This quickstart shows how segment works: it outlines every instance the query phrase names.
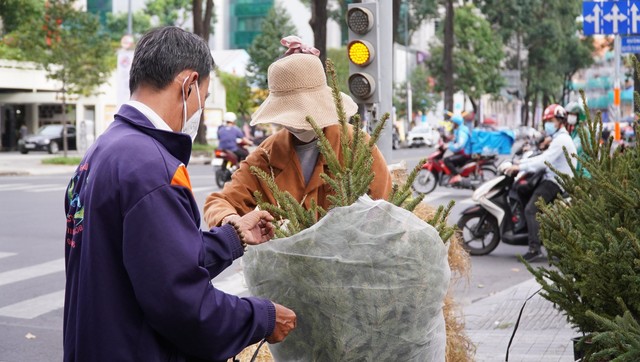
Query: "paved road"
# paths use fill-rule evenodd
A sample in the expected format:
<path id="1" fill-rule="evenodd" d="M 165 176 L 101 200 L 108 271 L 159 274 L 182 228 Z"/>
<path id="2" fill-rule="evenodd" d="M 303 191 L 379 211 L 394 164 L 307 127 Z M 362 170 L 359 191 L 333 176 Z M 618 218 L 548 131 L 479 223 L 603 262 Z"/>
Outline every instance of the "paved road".
<path id="1" fill-rule="evenodd" d="M 33 176 L 10 176 L 0 177 L 0 278 L 0 361 L 59 361 L 62 355 L 62 311 L 64 291 L 64 251 L 62 242 L 64 230 L 63 199 L 66 185 L 71 175 L 71 171 L 66 171 L 62 174 Z M 457 289 L 458 300 L 465 304 L 478 300 L 530 278 L 527 272 L 513 256 L 522 249 L 501 245 L 492 255 L 472 258 L 473 268 L 469 286 L 460 285 Z M 427 197 L 426 202 L 434 206 L 448 203 L 451 198 L 457 202 L 449 221 L 455 223 L 461 210 L 472 204 L 470 191 L 442 188 L 435 191 Z M 202 207 L 206 195 L 217 189 L 210 166 L 194 165 L 189 167 L 196 200 Z M 214 280 L 214 285 L 231 293 L 238 289 L 237 281 L 233 277 L 240 266 L 236 263 L 227 271 Z M 394 162 L 404 159 L 410 167 L 431 151 L 425 148 L 393 151 Z M 0 164 L 8 156 L 0 155 Z"/>

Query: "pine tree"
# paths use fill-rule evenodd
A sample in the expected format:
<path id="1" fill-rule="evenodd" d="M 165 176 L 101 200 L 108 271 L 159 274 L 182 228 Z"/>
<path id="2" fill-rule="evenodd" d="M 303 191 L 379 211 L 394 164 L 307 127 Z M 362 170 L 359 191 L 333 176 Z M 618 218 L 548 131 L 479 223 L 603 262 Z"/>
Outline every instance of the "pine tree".
<path id="1" fill-rule="evenodd" d="M 548 252 L 551 267 L 534 268 L 526 266 L 543 288 L 543 297 L 554 303 L 566 315 L 566 319 L 595 342 L 591 352 L 599 352 L 595 356 L 621 357 L 621 360 L 638 360 L 621 356 L 637 356 L 640 352 L 640 333 L 638 328 L 622 331 L 623 327 L 637 325 L 640 314 L 640 155 L 637 146 L 612 148 L 612 141 L 600 143 L 602 126 L 600 113 L 594 119 L 587 108 L 587 130 L 579 130 L 585 155 L 577 158 L 591 174 L 590 178 L 574 168 L 573 178 L 568 175 L 559 176 L 560 185 L 572 196 L 569 203 L 559 200 L 547 205 L 540 204 L 541 239 Z M 622 342 L 622 335 L 631 342 Z M 636 121 L 636 135 L 639 129 Z M 636 93 L 636 102 L 640 101 Z"/>

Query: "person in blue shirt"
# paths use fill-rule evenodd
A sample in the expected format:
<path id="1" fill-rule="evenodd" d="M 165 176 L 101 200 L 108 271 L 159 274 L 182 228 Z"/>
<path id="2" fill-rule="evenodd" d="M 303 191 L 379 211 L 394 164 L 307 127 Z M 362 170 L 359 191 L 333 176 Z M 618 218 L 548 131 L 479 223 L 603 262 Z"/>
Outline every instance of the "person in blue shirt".
<path id="1" fill-rule="evenodd" d="M 223 118 L 225 125 L 218 127 L 218 134 L 219 148 L 233 152 L 238 157 L 238 161 L 242 161 L 247 157 L 249 152 L 243 147 L 239 146 L 239 141 L 245 144 L 253 144 L 249 139 L 245 138 L 244 132 L 234 124 L 237 118 L 233 112 L 226 112 Z"/>
<path id="2" fill-rule="evenodd" d="M 470 132 L 468 128 L 464 123 L 464 121 L 461 115 L 453 115 L 451 118 L 453 125 L 454 140 L 448 144 L 448 149 L 454 154 L 445 158 L 444 159 L 444 163 L 451 172 L 451 178 L 449 183 L 453 184 L 461 181 L 459 167 L 462 166 L 470 160 L 471 156 Z"/>

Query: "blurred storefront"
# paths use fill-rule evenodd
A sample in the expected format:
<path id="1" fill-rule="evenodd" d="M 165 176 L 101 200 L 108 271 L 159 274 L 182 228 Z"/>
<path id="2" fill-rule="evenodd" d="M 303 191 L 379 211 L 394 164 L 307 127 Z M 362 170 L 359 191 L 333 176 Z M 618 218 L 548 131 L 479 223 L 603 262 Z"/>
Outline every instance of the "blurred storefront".
<path id="1" fill-rule="evenodd" d="M 45 72 L 32 63 L 4 60 L 0 59 L 0 151 L 12 151 L 17 149 L 21 126 L 26 125 L 29 134 L 35 133 L 41 127 L 48 124 L 63 124 L 61 84 L 48 79 Z M 95 95 L 87 97 L 71 94 L 66 95 L 66 122 L 75 126 L 78 131 L 78 144 L 80 151 L 86 150 L 113 120 L 118 108 L 117 99 L 118 80 L 115 70 L 110 79 L 96 90 Z M 209 92 L 210 96 L 205 103 L 205 123 L 212 126 L 219 124 L 225 109 L 226 94 L 223 86 L 212 71 Z"/>

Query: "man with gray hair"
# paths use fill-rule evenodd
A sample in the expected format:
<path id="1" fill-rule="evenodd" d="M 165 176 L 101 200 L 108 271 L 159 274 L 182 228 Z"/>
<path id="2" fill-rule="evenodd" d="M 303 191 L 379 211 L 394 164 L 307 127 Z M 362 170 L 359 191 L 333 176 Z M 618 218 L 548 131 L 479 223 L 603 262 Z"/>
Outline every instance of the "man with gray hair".
<path id="1" fill-rule="evenodd" d="M 295 313 L 283 306 L 258 298 L 241 298 L 227 294 L 213 287 L 210 281 L 244 253 L 245 247 L 266 242 L 273 236 L 272 218 L 266 211 L 254 211 L 228 224 L 205 231 L 200 230 L 200 217 L 186 169 L 209 85 L 213 60 L 206 42 L 194 35 L 173 26 L 151 30 L 138 43 L 132 65 L 130 77 L 131 100 L 122 106 L 109 128 L 88 150 L 70 182 L 65 195 L 66 227 L 65 249 L 66 267 L 66 284 L 64 314 L 64 361 L 179 361 L 192 360 L 225 361 L 249 345 L 264 339 L 271 343 L 281 342 L 296 325 Z"/>

